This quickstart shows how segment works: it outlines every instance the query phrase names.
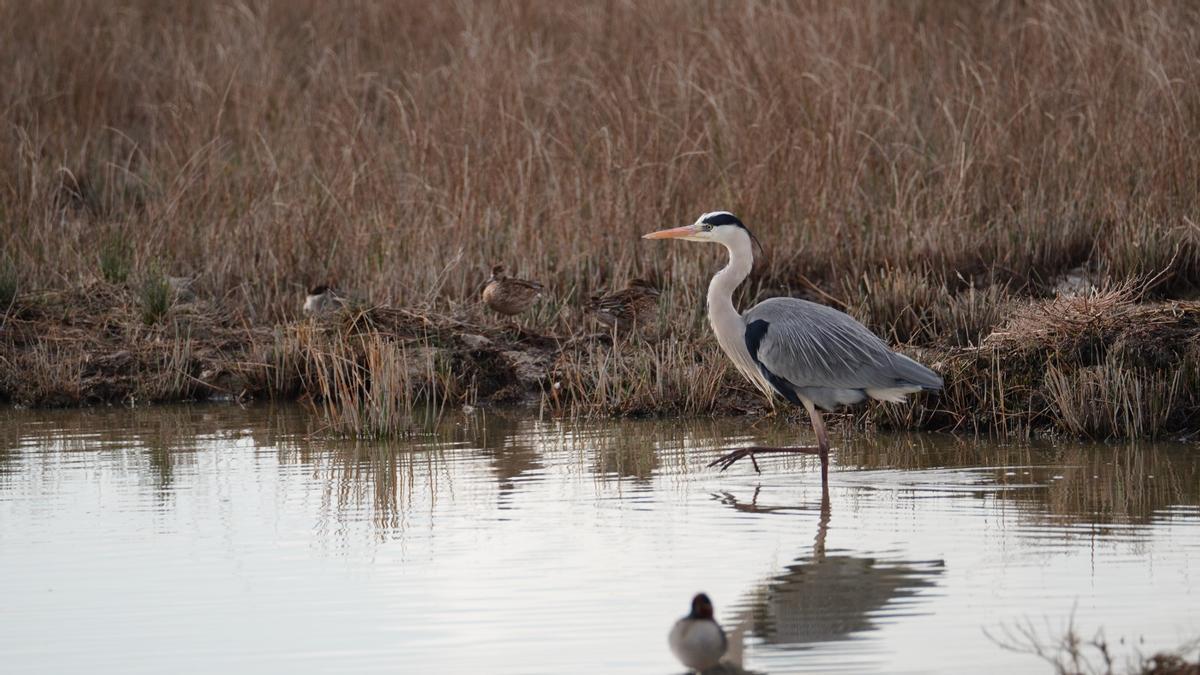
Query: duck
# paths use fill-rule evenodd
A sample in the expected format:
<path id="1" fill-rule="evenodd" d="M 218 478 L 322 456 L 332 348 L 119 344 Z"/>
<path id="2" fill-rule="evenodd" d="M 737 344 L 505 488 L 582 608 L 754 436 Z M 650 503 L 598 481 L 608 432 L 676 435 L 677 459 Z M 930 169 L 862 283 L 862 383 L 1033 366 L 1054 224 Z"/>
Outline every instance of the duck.
<path id="1" fill-rule="evenodd" d="M 689 614 L 678 620 L 671 629 L 668 640 L 672 652 L 683 665 L 696 671 L 703 671 L 717 666 L 727 650 L 728 642 L 725 632 L 714 618 L 713 604 L 705 593 L 698 593 L 693 597 Z"/>
<path id="2" fill-rule="evenodd" d="M 193 286 L 196 277 L 166 275 L 164 278 L 171 290 L 175 301 L 181 303 L 189 303 L 195 301 L 196 297 Z"/>
<path id="3" fill-rule="evenodd" d="M 631 280 L 625 289 L 616 292 L 595 294 L 590 299 L 587 309 L 604 325 L 622 331 L 633 329 L 651 322 L 657 313 L 659 296 L 662 292 L 651 282 L 641 278 Z"/>
<path id="4" fill-rule="evenodd" d="M 346 305 L 346 298 L 340 293 L 328 285 L 319 285 L 309 289 L 303 307 L 304 314 L 311 316 L 322 316 L 332 314 Z"/>
<path id="5" fill-rule="evenodd" d="M 503 265 L 495 265 L 492 270 L 492 274 L 482 291 L 482 300 L 489 308 L 498 313 L 507 316 L 516 316 L 529 310 L 537 298 L 541 295 L 543 287 L 540 283 L 508 276 Z"/>

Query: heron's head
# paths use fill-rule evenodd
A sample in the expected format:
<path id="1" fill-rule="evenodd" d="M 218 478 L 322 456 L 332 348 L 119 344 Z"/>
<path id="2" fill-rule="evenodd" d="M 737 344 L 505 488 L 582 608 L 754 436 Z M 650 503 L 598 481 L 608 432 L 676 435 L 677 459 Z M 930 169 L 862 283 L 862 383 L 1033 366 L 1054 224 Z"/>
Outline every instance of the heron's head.
<path id="1" fill-rule="evenodd" d="M 308 291 L 308 296 L 320 296 L 324 295 L 329 291 L 329 287 L 323 284 L 312 287 Z"/>
<path id="2" fill-rule="evenodd" d="M 699 593 L 692 598 L 691 611 L 688 618 L 697 619 L 712 619 L 714 615 L 713 605 L 708 596 L 704 593 Z"/>
<path id="3" fill-rule="evenodd" d="M 740 243 L 757 243 L 756 238 L 736 216 L 726 211 L 716 211 L 703 214 L 691 225 L 652 232 L 642 236 L 646 239 L 681 239 L 692 241 L 721 243 L 731 248 Z"/>
<path id="4" fill-rule="evenodd" d="M 506 276 L 505 271 L 505 266 L 501 264 L 496 264 L 498 265 L 494 265 L 491 271 L 492 279 L 502 279 Z"/>

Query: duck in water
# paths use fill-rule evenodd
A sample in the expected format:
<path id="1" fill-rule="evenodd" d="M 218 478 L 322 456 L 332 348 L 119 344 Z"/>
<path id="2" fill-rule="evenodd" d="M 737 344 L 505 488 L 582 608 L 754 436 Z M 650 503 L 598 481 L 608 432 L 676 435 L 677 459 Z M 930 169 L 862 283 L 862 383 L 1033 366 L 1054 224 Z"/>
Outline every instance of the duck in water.
<path id="1" fill-rule="evenodd" d="M 700 593 L 693 597 L 689 614 L 676 622 L 669 634 L 669 644 L 673 653 L 682 664 L 696 671 L 703 671 L 717 665 L 726 651 L 728 644 L 725 632 L 714 619 L 712 602 L 706 594 Z"/>

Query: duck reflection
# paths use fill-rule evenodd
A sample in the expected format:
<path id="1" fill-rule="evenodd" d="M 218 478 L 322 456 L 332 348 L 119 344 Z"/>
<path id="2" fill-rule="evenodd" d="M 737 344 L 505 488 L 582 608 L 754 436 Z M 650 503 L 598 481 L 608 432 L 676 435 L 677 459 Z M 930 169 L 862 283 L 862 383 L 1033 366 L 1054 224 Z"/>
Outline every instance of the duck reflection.
<path id="1" fill-rule="evenodd" d="M 492 414 L 486 416 L 482 423 L 478 425 L 473 442 L 486 457 L 497 482 L 497 509 L 508 510 L 514 508 L 513 500 L 523 479 L 537 474 L 545 468 L 537 450 L 527 439 L 528 435 L 523 433 L 521 425 L 518 421 L 503 415 Z"/>
<path id="2" fill-rule="evenodd" d="M 912 613 L 922 590 L 935 586 L 944 569 L 943 561 L 898 561 L 860 555 L 840 550 L 828 551 L 826 543 L 831 521 L 830 493 L 825 489 L 822 494 L 817 517 L 817 531 L 810 550 L 752 592 L 739 606 L 739 625 L 768 645 L 791 648 L 849 638 L 854 634 L 875 629 L 877 622 L 885 617 Z M 758 505 L 758 491 L 746 504 L 729 495 L 723 496 L 722 501 L 740 510 L 761 513 L 780 512 L 783 507 Z M 793 507 L 788 510 L 814 510 L 810 507 Z"/>

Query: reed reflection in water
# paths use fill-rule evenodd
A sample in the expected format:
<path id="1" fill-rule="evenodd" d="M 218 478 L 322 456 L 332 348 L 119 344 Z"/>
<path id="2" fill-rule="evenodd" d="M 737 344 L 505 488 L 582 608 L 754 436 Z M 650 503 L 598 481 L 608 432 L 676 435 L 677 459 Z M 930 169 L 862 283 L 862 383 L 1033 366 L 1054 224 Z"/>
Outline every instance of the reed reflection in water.
<path id="1" fill-rule="evenodd" d="M 297 408 L 192 407 L 0 413 L 0 592 L 10 610 L 0 617 L 0 649 L 18 672 L 252 671 L 257 672 L 678 672 L 663 638 L 680 607 L 698 589 L 712 594 L 724 625 L 743 637 L 746 665 L 756 672 L 1004 672 L 1037 668 L 1037 662 L 998 649 L 981 630 L 1030 617 L 1066 618 L 1075 606 L 1081 628 L 1106 627 L 1110 638 L 1128 637 L 1147 651 L 1197 636 L 1192 560 L 1200 559 L 1200 466 L 1193 446 L 991 445 L 949 436 L 852 436 L 838 444 L 830 490 L 822 493 L 812 457 L 773 459 L 760 477 L 748 469 L 717 474 L 703 465 L 732 445 L 794 443 L 796 430 L 780 423 L 743 421 L 567 422 L 488 413 L 431 421 L 403 440 L 367 442 L 321 438 Z"/>

